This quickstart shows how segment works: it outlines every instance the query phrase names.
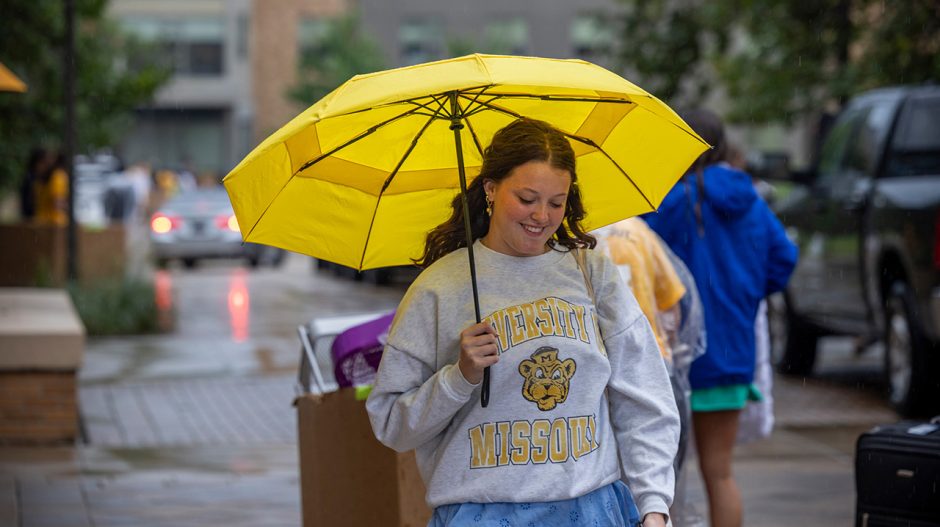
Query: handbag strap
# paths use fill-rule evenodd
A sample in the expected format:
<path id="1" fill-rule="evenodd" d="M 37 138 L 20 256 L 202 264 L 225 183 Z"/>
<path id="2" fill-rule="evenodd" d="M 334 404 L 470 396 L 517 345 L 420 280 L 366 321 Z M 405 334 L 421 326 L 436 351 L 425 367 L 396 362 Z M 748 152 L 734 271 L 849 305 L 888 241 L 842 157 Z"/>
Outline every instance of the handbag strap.
<path id="1" fill-rule="evenodd" d="M 587 291 L 590 297 L 596 313 L 597 310 L 595 293 L 586 259 L 587 255 L 586 251 L 582 248 L 574 248 L 574 257 L 582 273 Z M 592 316 L 595 335 L 598 345 L 599 351 L 607 358 L 606 347 L 598 325 L 596 316 Z M 608 410 L 612 420 L 612 412 L 610 406 L 610 394 L 609 386 L 605 386 L 604 395 L 607 398 Z M 616 447 L 619 468 L 621 466 L 621 478 L 623 478 L 622 470 L 623 464 L 620 448 Z"/>
<path id="2" fill-rule="evenodd" d="M 597 311 L 597 306 L 595 293 L 586 259 L 587 255 L 586 251 L 582 248 L 575 248 L 573 251 L 575 259 L 582 273 L 586 289 L 594 307 L 595 315 Z M 594 327 L 594 331 L 599 350 L 606 358 L 607 354 L 606 347 L 598 325 L 596 315 L 591 317 Z"/>

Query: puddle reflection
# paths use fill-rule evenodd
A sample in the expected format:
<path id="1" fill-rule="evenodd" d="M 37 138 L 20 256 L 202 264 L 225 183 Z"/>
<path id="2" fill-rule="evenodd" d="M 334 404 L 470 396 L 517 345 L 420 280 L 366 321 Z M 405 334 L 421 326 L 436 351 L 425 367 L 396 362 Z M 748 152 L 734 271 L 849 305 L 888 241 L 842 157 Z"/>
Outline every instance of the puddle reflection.
<path id="1" fill-rule="evenodd" d="M 171 276 L 167 270 L 156 270 L 154 278 L 154 300 L 157 308 L 158 326 L 162 331 L 168 331 L 172 330 L 174 321 L 173 300 L 173 285 Z"/>
<path id="2" fill-rule="evenodd" d="M 244 342 L 248 337 L 249 330 L 248 325 L 249 320 L 250 300 L 248 290 L 246 284 L 245 270 L 238 270 L 232 274 L 229 284 L 228 296 L 227 299 L 232 337 L 235 342 Z"/>

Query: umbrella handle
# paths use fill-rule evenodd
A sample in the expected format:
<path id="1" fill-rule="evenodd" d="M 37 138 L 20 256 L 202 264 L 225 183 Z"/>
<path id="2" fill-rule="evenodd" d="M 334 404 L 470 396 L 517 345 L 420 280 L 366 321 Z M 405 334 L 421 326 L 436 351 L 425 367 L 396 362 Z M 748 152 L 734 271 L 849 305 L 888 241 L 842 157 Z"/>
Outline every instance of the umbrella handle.
<path id="1" fill-rule="evenodd" d="M 475 262 L 473 254 L 473 242 L 467 192 L 467 188 L 460 131 L 464 126 L 462 122 L 463 115 L 457 100 L 457 91 L 448 94 L 451 101 L 451 122 L 450 129 L 454 132 L 459 180 L 461 188 L 462 208 L 467 244 L 472 290 L 477 324 L 481 322 L 481 318 L 475 267 Z M 488 406 L 489 398 L 490 373 L 489 367 L 485 367 L 481 390 L 481 404 L 484 408 Z"/>

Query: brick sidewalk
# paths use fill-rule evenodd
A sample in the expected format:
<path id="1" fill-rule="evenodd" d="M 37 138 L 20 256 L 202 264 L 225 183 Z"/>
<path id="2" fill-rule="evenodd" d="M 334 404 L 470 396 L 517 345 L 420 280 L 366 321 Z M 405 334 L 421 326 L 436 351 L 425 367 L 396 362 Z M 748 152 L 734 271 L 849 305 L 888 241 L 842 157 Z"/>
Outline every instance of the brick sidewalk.
<path id="1" fill-rule="evenodd" d="M 268 377 L 241 377 L 178 379 L 161 381 L 142 381 L 80 386 L 80 402 L 86 444 L 103 447 L 141 448 L 169 446 L 280 444 L 296 442 L 296 412 L 292 405 L 295 378 L 292 374 Z M 869 389 L 859 389 L 820 379 L 796 379 L 777 375 L 773 389 L 776 427 L 801 427 L 854 426 L 897 421 L 897 417 L 880 395 Z"/>
<path id="2" fill-rule="evenodd" d="M 776 375 L 773 388 L 775 420 L 777 426 L 786 428 L 871 425 L 881 423 L 891 423 L 900 419 L 889 406 L 884 397 L 872 389 L 853 387 L 827 380 L 812 378 L 803 379 Z"/>
<path id="3" fill-rule="evenodd" d="M 86 443 L 95 446 L 141 448 L 164 446 L 233 445 L 294 443 L 296 439 L 296 412 L 293 405 L 295 375 L 280 375 L 273 377 L 234 377 L 125 382 L 116 384 L 84 385 L 80 387 L 80 406 Z"/>

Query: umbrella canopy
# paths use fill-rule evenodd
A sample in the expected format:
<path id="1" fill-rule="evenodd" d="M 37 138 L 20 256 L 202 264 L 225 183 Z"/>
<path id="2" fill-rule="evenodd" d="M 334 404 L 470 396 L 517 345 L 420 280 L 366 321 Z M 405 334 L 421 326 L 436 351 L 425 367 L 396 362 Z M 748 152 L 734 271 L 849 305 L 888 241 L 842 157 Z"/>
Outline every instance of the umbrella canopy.
<path id="1" fill-rule="evenodd" d="M 0 62 L 0 91 L 18 92 L 22 93 L 27 91 L 27 85 L 6 67 Z"/>
<path id="2" fill-rule="evenodd" d="M 683 172 L 708 146 L 669 107 L 637 86 L 604 68 L 584 61 L 470 54 L 464 57 L 356 76 L 299 115 L 256 147 L 224 178 L 245 241 L 277 246 L 361 270 L 396 265 L 408 265 L 422 254 L 427 233 L 450 216 L 452 199 L 460 192 L 462 172 L 474 178 L 482 165 L 482 153 L 496 131 L 521 116 L 549 122 L 567 135 L 576 153 L 579 186 L 587 213 L 583 226 L 589 230 L 655 209 Z"/>

